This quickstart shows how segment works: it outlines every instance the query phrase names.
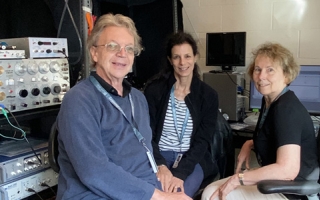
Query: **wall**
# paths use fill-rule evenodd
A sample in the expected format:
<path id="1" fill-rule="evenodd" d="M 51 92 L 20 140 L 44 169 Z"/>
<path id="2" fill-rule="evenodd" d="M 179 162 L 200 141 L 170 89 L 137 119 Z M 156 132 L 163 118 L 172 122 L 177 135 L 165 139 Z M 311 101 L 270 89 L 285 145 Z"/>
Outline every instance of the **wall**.
<path id="1" fill-rule="evenodd" d="M 267 41 L 280 43 L 289 49 L 295 56 L 299 65 L 320 65 L 320 0 L 182 0 L 183 6 L 183 16 L 184 30 L 190 33 L 199 41 L 200 57 L 198 62 L 202 73 L 215 69 L 220 69 L 220 67 L 206 66 L 205 61 L 206 37 L 206 32 L 228 32 L 247 31 L 246 66 L 248 66 L 251 60 L 251 53 L 258 45 Z M 246 67 L 238 67 L 236 71 L 245 71 Z M 247 81 L 247 90 L 249 81 Z"/>
<path id="2" fill-rule="evenodd" d="M 218 32 L 247 31 L 246 67 L 249 63 L 252 50 L 265 41 L 278 42 L 292 51 L 300 65 L 320 65 L 320 0 L 182 0 L 183 6 L 183 17 L 184 29 L 199 40 L 200 54 L 200 59 L 199 64 L 203 73 L 215 68 L 211 66 L 205 66 L 205 45 L 207 32 Z M 237 71 L 244 71 L 239 66 Z"/>

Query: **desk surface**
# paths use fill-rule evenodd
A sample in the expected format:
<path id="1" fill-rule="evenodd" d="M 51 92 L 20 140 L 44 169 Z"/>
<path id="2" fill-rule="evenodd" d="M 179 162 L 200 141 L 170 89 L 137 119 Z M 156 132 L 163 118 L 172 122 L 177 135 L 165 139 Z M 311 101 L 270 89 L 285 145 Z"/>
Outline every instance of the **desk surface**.
<path id="1" fill-rule="evenodd" d="M 237 148 L 241 148 L 244 142 L 248 140 L 252 139 L 254 133 L 255 127 L 255 125 L 251 125 L 241 122 L 229 122 L 230 126 L 231 127 L 234 134 L 233 135 L 233 139 L 234 147 Z"/>
<path id="2" fill-rule="evenodd" d="M 231 127 L 233 131 L 254 132 L 256 126 L 254 125 L 252 125 L 240 122 L 232 122 L 231 124 L 230 122 L 230 127 Z"/>

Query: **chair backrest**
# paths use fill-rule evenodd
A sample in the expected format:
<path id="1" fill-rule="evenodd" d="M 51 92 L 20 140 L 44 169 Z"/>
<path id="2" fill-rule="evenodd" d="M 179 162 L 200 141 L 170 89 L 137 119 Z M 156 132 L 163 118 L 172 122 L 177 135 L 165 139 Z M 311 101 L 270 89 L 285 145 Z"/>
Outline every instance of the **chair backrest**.
<path id="1" fill-rule="evenodd" d="M 204 179 L 200 187 L 200 189 L 197 193 L 195 199 L 201 199 L 201 194 L 203 190 L 207 185 L 211 183 L 216 179 L 218 174 L 220 179 L 227 177 L 234 174 L 235 154 L 233 142 L 233 133 L 231 128 L 228 122 L 218 110 L 217 123 L 213 135 L 212 141 L 210 145 L 211 157 L 214 165 L 212 171 L 212 175 L 211 175 Z"/>
<path id="2" fill-rule="evenodd" d="M 234 151 L 233 138 L 233 133 L 231 128 L 227 120 L 223 117 L 222 113 L 218 112 L 216 128 L 214 135 L 213 141 L 211 147 L 213 158 L 217 163 L 219 168 L 220 178 L 224 178 L 230 176 L 234 174 L 235 155 Z"/>
<path id="3" fill-rule="evenodd" d="M 58 173 L 60 169 L 58 162 L 58 153 L 59 155 L 58 146 L 58 142 L 57 137 L 58 135 L 57 124 L 58 123 L 54 122 L 51 128 L 49 140 L 48 145 L 48 157 L 50 166 L 54 171 Z"/>

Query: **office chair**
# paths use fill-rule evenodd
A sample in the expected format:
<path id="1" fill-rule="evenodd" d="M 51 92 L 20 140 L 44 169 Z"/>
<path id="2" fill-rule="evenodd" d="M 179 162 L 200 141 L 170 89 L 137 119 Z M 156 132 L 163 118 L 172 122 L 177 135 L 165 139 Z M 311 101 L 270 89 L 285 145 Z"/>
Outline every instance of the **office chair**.
<path id="1" fill-rule="evenodd" d="M 57 137 L 58 135 L 57 124 L 58 123 L 54 122 L 51 128 L 49 140 L 48 145 L 48 157 L 50 166 L 54 171 L 58 173 L 60 169 L 58 162 L 58 153 L 59 155 L 58 148 L 58 142 Z"/>
<path id="2" fill-rule="evenodd" d="M 203 180 L 202 184 L 201 184 L 200 188 L 193 198 L 195 200 L 200 200 L 204 188 L 218 178 L 221 179 L 233 175 L 234 171 L 235 159 L 235 155 L 233 141 L 233 133 L 231 128 L 229 124 L 222 114 L 218 110 L 217 122 L 210 147 L 211 153 L 213 157 L 209 159 L 212 159 L 214 163 L 214 167 L 212 170 L 212 175 Z"/>
<path id="3" fill-rule="evenodd" d="M 318 182 L 318 183 L 314 181 L 294 181 L 272 180 L 266 180 L 258 182 L 257 187 L 260 192 L 264 194 L 278 193 L 299 195 L 302 199 L 315 200 L 319 200 L 318 194 L 320 193 L 320 186 L 319 182 L 320 180 L 320 176 Z M 320 141 L 320 137 L 317 137 L 318 155 L 319 156 L 320 156 Z M 320 157 L 319 158 L 318 156 L 318 162 L 320 159 Z M 291 198 L 288 195 L 289 199 Z M 296 199 L 297 197 L 293 198 Z"/>

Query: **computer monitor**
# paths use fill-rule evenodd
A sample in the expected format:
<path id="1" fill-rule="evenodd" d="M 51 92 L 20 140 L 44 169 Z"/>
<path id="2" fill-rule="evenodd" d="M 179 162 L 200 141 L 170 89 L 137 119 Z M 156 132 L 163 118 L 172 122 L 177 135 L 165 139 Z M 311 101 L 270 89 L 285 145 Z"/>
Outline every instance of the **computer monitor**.
<path id="1" fill-rule="evenodd" d="M 245 66 L 246 50 L 246 32 L 221 32 L 217 33 L 206 33 L 206 66 L 221 66 L 222 70 L 227 71 L 232 71 L 233 67 L 240 66 Z"/>
<path id="2" fill-rule="evenodd" d="M 290 84 L 289 89 L 293 91 L 311 115 L 320 115 L 320 65 L 301 65 L 301 69 L 299 74 L 295 80 Z M 256 89 L 253 82 L 251 80 L 250 85 L 250 92 L 249 105 L 250 109 L 261 109 L 261 102 L 262 96 Z"/>

